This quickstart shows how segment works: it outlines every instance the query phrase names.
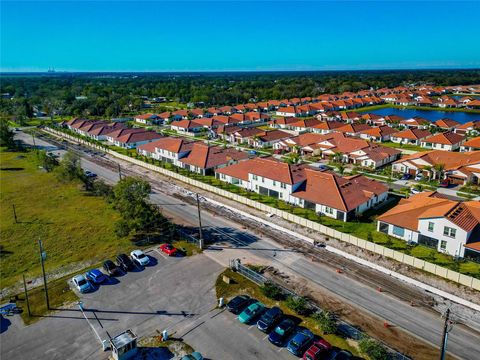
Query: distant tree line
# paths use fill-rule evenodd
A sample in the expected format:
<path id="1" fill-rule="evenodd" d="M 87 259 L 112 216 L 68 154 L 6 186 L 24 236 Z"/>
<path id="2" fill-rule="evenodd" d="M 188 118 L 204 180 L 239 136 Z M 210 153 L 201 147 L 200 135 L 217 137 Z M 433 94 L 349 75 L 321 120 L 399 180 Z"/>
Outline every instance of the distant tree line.
<path id="1" fill-rule="evenodd" d="M 142 73 L 131 74 L 123 73 L 71 73 L 42 75 L 28 74 L 1 74 L 0 92 L 13 95 L 13 99 L 2 98 L 0 104 L 0 114 L 5 115 L 16 115 L 20 120 L 33 116 L 33 105 L 48 115 L 56 113 L 65 115 L 118 116 L 125 113 L 141 111 L 143 102 L 142 95 L 150 98 L 162 96 L 181 103 L 203 103 L 207 106 L 230 105 L 252 101 L 312 96 L 317 96 L 323 93 L 341 93 L 347 91 L 355 92 L 364 89 L 388 87 L 410 84 L 429 84 L 446 86 L 476 84 L 480 83 L 480 70 L 405 70 L 401 71 L 349 71 L 311 72 L 217 73 Z"/>

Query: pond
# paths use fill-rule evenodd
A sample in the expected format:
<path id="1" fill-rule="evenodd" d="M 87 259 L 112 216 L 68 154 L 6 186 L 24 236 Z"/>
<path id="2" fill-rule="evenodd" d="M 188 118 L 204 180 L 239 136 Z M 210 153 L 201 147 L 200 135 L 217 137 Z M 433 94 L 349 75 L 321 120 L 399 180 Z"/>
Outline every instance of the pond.
<path id="1" fill-rule="evenodd" d="M 460 123 L 466 123 L 470 121 L 476 120 L 480 120 L 480 114 L 476 113 L 456 112 L 451 111 L 429 110 L 406 109 L 390 108 L 376 109 L 378 110 L 365 111 L 365 112 L 379 115 L 383 116 L 390 115 L 395 115 L 403 117 L 408 119 L 417 116 L 422 117 L 431 121 L 435 121 L 444 118 L 449 118 L 454 120 Z M 358 111 L 359 113 L 362 111 Z"/>

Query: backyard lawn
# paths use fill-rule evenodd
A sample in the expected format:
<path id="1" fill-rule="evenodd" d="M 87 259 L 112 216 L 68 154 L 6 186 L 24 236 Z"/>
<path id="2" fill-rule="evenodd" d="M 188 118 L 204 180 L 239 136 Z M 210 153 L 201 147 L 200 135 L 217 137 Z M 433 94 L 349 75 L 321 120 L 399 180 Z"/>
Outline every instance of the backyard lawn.
<path id="1" fill-rule="evenodd" d="M 120 215 L 106 204 L 103 198 L 90 196 L 82 190 L 79 183 L 63 183 L 58 181 L 54 174 L 47 173 L 38 167 L 35 153 L 0 152 L 0 231 L 2 235 L 0 240 L 1 260 L 1 288 L 10 287 L 20 280 L 23 273 L 29 279 L 40 276 L 41 273 L 37 240 L 42 239 L 47 256 L 45 264 L 47 272 L 70 272 L 84 263 L 99 262 L 109 256 L 116 254 L 119 250 L 126 251 L 134 246 L 128 238 L 117 238 L 114 233 L 114 224 Z M 15 223 L 12 207 L 14 203 L 19 223 Z"/>

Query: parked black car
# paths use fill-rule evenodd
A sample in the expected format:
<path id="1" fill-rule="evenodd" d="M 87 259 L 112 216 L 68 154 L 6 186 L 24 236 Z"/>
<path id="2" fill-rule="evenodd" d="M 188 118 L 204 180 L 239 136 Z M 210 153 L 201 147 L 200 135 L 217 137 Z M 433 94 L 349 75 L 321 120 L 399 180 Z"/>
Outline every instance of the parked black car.
<path id="1" fill-rule="evenodd" d="M 108 274 L 108 275 L 113 276 L 119 274 L 120 270 L 116 264 L 112 261 L 111 260 L 107 260 L 103 263 L 103 267 Z"/>
<path id="2" fill-rule="evenodd" d="M 227 310 L 237 315 L 250 303 L 251 299 L 249 296 L 245 295 L 239 295 L 241 296 L 237 296 L 228 302 L 227 306 Z"/>
<path id="3" fill-rule="evenodd" d="M 270 332 L 269 337 L 268 336 L 269 341 L 275 345 L 280 346 L 285 342 L 288 337 L 293 331 L 296 327 L 296 323 L 291 319 L 289 318 L 285 318 L 276 326 L 274 330 Z"/>
<path id="4" fill-rule="evenodd" d="M 272 327 L 278 323 L 282 318 L 283 317 L 283 313 L 281 309 L 277 307 L 272 307 L 261 316 L 257 323 L 257 328 L 262 331 L 265 332 L 269 332 Z"/>
<path id="5" fill-rule="evenodd" d="M 116 261 L 118 265 L 121 269 L 125 271 L 129 271 L 133 270 L 135 266 L 132 260 L 125 254 L 120 254 L 116 257 Z"/>

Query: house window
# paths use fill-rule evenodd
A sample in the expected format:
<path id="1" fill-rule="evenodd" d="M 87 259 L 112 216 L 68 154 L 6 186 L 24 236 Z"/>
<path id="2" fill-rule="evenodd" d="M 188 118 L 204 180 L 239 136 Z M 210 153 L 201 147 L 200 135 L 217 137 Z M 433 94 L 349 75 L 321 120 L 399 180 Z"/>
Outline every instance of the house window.
<path id="1" fill-rule="evenodd" d="M 253 175 L 253 180 L 256 180 L 254 181 L 258 180 L 258 179 L 257 175 Z"/>
<path id="2" fill-rule="evenodd" d="M 447 242 L 448 241 L 442 240 L 440 244 L 440 249 L 442 250 L 446 250 Z"/>
<path id="3" fill-rule="evenodd" d="M 443 234 L 446 236 L 453 238 L 455 238 L 456 234 L 456 229 L 445 226 L 444 229 Z"/>
<path id="4" fill-rule="evenodd" d="M 392 234 L 393 233 L 395 235 L 403 237 L 405 232 L 405 229 L 397 226 L 393 226 Z"/>
<path id="5" fill-rule="evenodd" d="M 280 191 L 279 193 L 279 198 L 282 199 L 283 197 L 283 195 Z"/>
<path id="6" fill-rule="evenodd" d="M 325 213 L 333 215 L 333 209 L 327 206 L 325 208 Z"/>
<path id="7" fill-rule="evenodd" d="M 286 189 L 286 184 L 285 183 L 281 183 L 281 188 Z"/>
<path id="8" fill-rule="evenodd" d="M 262 183 L 264 183 L 265 182 L 265 178 L 263 176 L 262 178 Z"/>
<path id="9" fill-rule="evenodd" d="M 428 222 L 428 230 L 429 232 L 433 232 L 434 230 L 434 223 L 432 222 Z"/>
<path id="10" fill-rule="evenodd" d="M 276 186 L 276 181 L 273 181 L 273 186 Z"/>

